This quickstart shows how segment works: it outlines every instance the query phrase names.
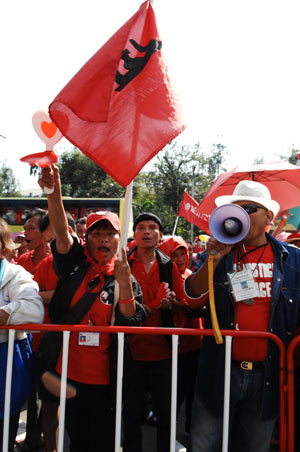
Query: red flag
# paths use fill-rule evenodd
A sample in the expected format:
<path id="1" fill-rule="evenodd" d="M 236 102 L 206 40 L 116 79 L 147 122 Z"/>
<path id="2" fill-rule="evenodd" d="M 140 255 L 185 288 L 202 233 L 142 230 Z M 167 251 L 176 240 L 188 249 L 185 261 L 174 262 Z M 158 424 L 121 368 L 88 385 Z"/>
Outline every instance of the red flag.
<path id="1" fill-rule="evenodd" d="M 183 197 L 179 209 L 178 216 L 184 217 L 188 221 L 207 233 L 210 234 L 209 223 L 209 215 L 202 213 L 197 210 L 199 204 L 186 192 L 184 191 Z"/>
<path id="2" fill-rule="evenodd" d="M 49 107 L 50 117 L 66 138 L 100 166 L 121 185 L 125 186 L 129 184 L 148 161 L 184 129 L 185 125 L 177 99 L 171 87 L 167 72 L 166 64 L 161 52 L 162 45 L 158 32 L 154 12 L 150 2 L 146 1 L 129 21 L 125 23 L 99 51 L 89 60 L 56 97 Z"/>

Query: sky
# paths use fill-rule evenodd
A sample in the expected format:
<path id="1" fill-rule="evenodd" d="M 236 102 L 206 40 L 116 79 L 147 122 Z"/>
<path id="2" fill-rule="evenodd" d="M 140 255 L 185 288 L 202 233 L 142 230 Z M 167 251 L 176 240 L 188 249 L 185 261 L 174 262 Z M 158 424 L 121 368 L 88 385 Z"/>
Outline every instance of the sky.
<path id="1" fill-rule="evenodd" d="M 202 151 L 209 154 L 213 143 L 223 143 L 228 151 L 227 162 L 228 170 L 240 163 L 253 163 L 255 158 L 264 158 L 265 162 L 279 160 L 280 155 L 289 155 L 293 147 L 300 149 L 300 70 L 299 47 L 300 41 L 299 10 L 299 0 L 154 0 L 153 4 L 163 44 L 162 50 L 168 62 L 170 78 L 181 102 L 188 128 L 180 135 L 180 144 L 200 143 Z M 86 62 L 137 10 L 143 1 L 137 0 L 54 0 L 47 2 L 40 0 L 5 0 L 1 6 L 0 41 L 1 45 L 0 98 L 0 164 L 4 163 L 12 168 L 23 189 L 38 187 L 36 177 L 29 176 L 29 165 L 19 161 L 22 156 L 45 150 L 45 145 L 37 136 L 32 126 L 32 114 L 39 109 L 47 111 L 50 103 L 65 85 Z M 72 149 L 72 145 L 64 138 L 54 147 L 58 156 L 64 149 Z"/>

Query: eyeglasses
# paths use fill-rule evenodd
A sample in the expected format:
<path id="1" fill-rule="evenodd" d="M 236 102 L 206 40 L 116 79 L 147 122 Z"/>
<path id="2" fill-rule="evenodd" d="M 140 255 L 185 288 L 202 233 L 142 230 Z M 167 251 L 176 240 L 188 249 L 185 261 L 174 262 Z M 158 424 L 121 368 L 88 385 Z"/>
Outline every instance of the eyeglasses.
<path id="1" fill-rule="evenodd" d="M 257 212 L 258 208 L 259 209 L 269 210 L 262 206 L 258 206 L 254 204 L 247 204 L 239 206 L 242 207 L 249 215 L 253 213 Z"/>

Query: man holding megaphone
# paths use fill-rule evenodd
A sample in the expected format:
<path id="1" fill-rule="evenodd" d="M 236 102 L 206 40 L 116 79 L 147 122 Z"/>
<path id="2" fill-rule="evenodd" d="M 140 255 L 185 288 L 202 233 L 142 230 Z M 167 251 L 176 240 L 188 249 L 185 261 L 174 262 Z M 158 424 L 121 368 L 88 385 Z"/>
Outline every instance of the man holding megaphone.
<path id="1" fill-rule="evenodd" d="M 221 329 L 231 329 L 253 331 L 268 331 L 277 335 L 287 346 L 292 338 L 297 321 L 300 299 L 300 250 L 287 244 L 279 242 L 266 232 L 280 208 L 279 204 L 273 200 L 267 187 L 258 182 L 245 180 L 238 183 L 232 195 L 219 197 L 214 201 L 218 207 L 212 214 L 210 220 L 210 228 L 213 235 L 206 243 L 206 251 L 202 253 L 195 272 L 186 281 L 186 291 L 191 303 L 204 306 L 208 304 L 208 256 L 213 254 L 213 286 L 217 318 Z M 259 338 L 233 338 L 232 353 L 230 398 L 230 452 L 265 452 L 269 450 L 273 428 L 279 413 L 279 355 L 277 347 L 274 342 Z M 217 343 L 214 338 L 206 336 L 203 340 L 198 371 L 192 417 L 191 438 L 191 452 L 216 452 L 222 450 L 222 437 L 225 349 L 224 344 Z M 208 309 L 205 318 L 205 328 L 210 329 L 212 325 Z"/>

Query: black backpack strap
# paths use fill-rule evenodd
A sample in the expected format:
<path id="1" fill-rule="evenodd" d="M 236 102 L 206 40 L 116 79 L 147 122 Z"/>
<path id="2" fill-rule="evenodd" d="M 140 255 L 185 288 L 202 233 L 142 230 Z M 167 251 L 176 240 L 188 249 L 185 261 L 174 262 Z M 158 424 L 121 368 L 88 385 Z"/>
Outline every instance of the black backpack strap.
<path id="1" fill-rule="evenodd" d="M 99 277 L 95 278 L 89 285 L 89 289 L 76 303 L 66 314 L 60 321 L 59 323 L 64 324 L 78 324 L 83 318 L 87 313 L 96 299 L 99 294 L 109 285 L 112 280 L 114 280 L 114 276 L 110 276 L 105 278 L 105 282 L 103 286 L 100 290 L 96 292 L 92 292 L 94 288 L 98 285 L 100 281 Z"/>
<path id="2" fill-rule="evenodd" d="M 172 279 L 173 263 L 171 259 L 168 256 L 158 249 L 155 250 L 157 261 L 158 261 L 160 278 L 160 282 L 167 282 L 169 285 L 170 289 L 172 289 Z"/>
<path id="3" fill-rule="evenodd" d="M 155 250 L 159 268 L 160 282 L 167 282 L 172 290 L 172 279 L 173 263 L 171 259 L 161 251 L 158 249 Z M 172 312 L 169 310 L 164 310 L 160 309 L 161 317 L 163 326 L 169 328 L 173 328 L 176 326 L 174 320 Z M 172 347 L 172 338 L 169 334 L 165 336 L 169 346 Z"/>

